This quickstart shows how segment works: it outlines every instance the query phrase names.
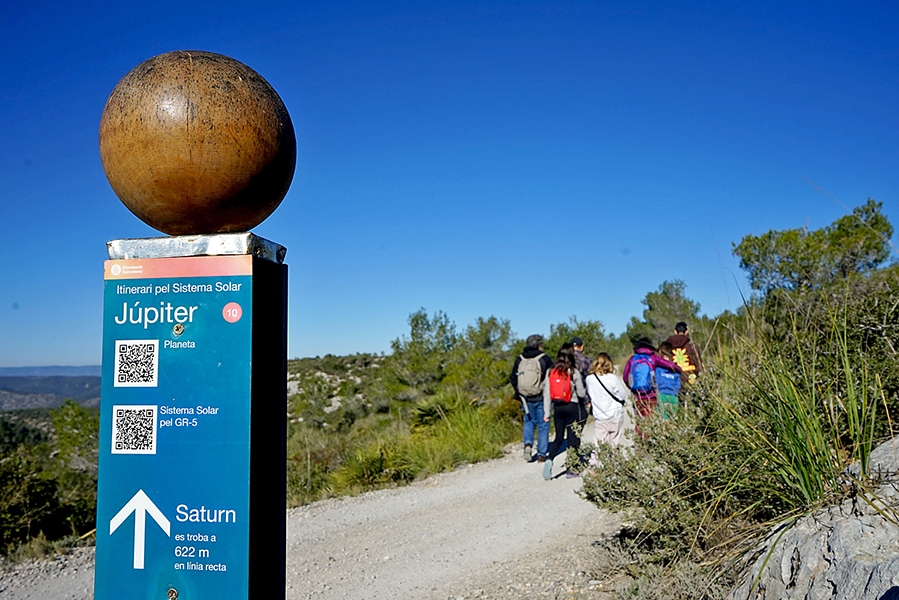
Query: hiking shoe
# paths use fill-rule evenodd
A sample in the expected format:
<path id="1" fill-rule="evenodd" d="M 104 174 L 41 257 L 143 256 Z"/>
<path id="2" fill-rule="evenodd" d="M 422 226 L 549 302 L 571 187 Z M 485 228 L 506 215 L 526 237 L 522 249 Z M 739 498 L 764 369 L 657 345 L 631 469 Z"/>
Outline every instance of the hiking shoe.
<path id="1" fill-rule="evenodd" d="M 569 470 L 570 471 L 566 471 L 566 478 L 568 479 L 579 478 L 580 476 L 579 474 Z"/>
<path id="2" fill-rule="evenodd" d="M 552 459 L 547 458 L 544 463 L 543 472 L 543 478 L 548 481 L 552 479 L 552 465 L 553 467 Z"/>
<path id="3" fill-rule="evenodd" d="M 525 445 L 524 448 L 523 454 L 525 462 L 531 462 L 533 461 L 532 454 L 532 446 L 530 445 Z"/>
<path id="4" fill-rule="evenodd" d="M 547 456 L 538 454 L 535 459 L 538 462 L 542 463 L 546 461 L 546 457 Z"/>

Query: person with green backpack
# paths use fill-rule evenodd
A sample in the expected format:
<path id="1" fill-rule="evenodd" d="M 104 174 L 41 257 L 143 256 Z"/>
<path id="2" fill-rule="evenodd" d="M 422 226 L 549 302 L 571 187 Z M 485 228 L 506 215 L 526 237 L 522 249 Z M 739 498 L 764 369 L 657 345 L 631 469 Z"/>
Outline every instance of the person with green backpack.
<path id="1" fill-rule="evenodd" d="M 525 350 L 514 362 L 509 381 L 515 391 L 516 398 L 521 402 L 524 415 L 523 430 L 524 458 L 529 462 L 543 462 L 547 456 L 548 446 L 549 423 L 544 418 L 543 393 L 545 377 L 552 365 L 552 359 L 543 352 L 543 337 L 537 334 L 527 337 Z M 537 432 L 536 454 L 532 454 L 535 428 Z"/>

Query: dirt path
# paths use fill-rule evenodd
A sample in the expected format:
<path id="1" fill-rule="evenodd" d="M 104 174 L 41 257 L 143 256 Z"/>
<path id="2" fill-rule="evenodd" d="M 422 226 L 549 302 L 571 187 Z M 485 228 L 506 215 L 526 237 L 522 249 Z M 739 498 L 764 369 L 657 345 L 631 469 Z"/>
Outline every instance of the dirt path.
<path id="1" fill-rule="evenodd" d="M 354 598 L 376 599 L 395 598 L 437 599 L 460 598 L 601 598 L 602 583 L 589 577 L 589 544 L 616 529 L 617 520 L 579 498 L 574 492 L 580 485 L 580 479 L 557 478 L 549 482 L 542 480 L 540 465 L 523 462 L 518 445 L 502 459 L 465 467 L 406 487 L 369 493 L 355 498 L 333 499 L 288 511 L 287 600 Z M 0 572 L 0 595 L 6 600 L 85 600 L 92 597 L 93 552 L 89 549 L 51 563 L 35 563 Z"/>

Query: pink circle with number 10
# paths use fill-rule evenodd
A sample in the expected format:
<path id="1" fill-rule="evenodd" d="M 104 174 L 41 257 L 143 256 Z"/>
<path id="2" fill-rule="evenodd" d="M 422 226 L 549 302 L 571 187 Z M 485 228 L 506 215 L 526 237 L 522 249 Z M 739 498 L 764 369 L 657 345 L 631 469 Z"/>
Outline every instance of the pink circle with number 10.
<path id="1" fill-rule="evenodd" d="M 234 323 L 240 320 L 242 316 L 242 308 L 238 303 L 234 302 L 228 302 L 223 309 L 223 317 L 226 321 L 230 323 Z"/>

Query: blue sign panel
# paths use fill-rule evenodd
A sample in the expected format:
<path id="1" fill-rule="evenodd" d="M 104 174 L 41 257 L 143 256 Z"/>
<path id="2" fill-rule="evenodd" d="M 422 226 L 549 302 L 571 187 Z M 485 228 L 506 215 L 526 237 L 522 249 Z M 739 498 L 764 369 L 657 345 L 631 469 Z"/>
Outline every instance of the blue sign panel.
<path id="1" fill-rule="evenodd" d="M 103 349 L 95 594 L 97 600 L 172 598 L 172 589 L 183 599 L 248 598 L 250 412 L 252 328 L 252 256 L 205 256 L 197 257 L 112 260 L 105 262 Z"/>

